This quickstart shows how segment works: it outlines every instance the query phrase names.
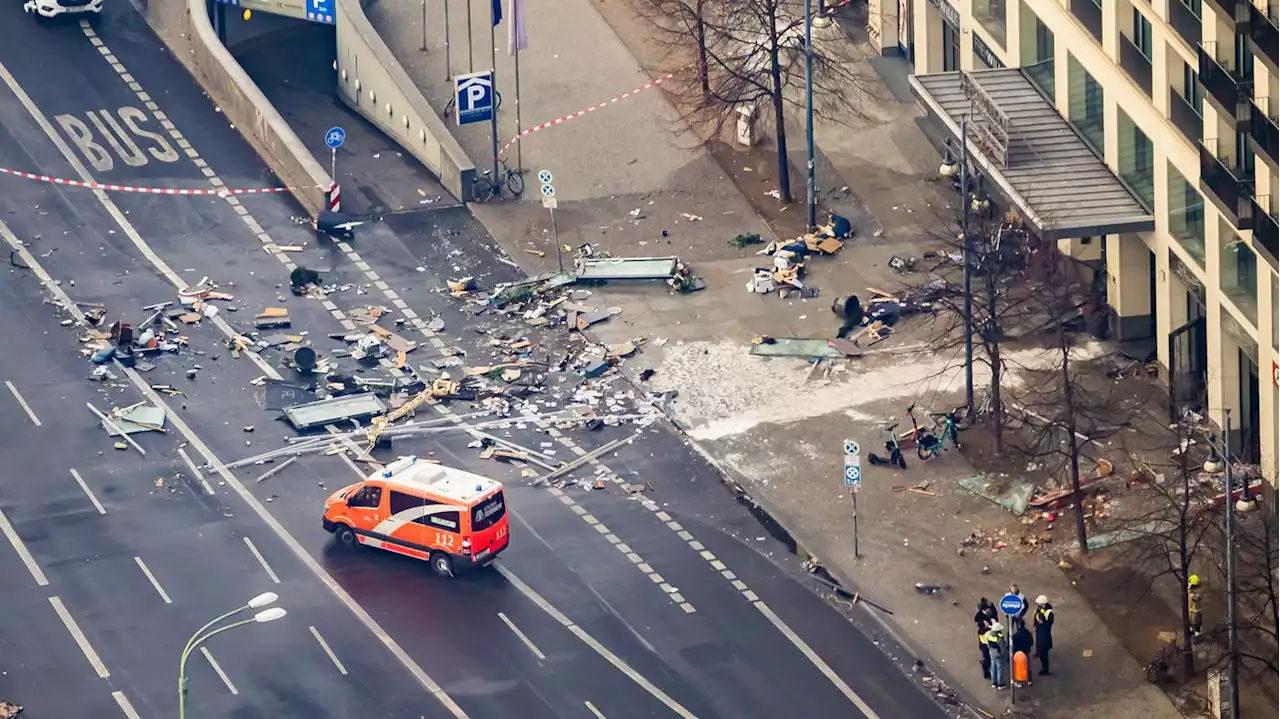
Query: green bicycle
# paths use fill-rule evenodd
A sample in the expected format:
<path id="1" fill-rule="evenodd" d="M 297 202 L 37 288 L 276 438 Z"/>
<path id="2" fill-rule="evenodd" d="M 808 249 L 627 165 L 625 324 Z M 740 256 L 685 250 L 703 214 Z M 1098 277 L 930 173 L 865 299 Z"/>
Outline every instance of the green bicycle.
<path id="1" fill-rule="evenodd" d="M 958 439 L 958 429 L 956 417 L 963 408 L 944 413 L 930 413 L 930 417 L 934 420 L 939 430 L 936 434 L 923 430 L 918 424 L 914 415 L 915 405 L 908 407 L 908 414 L 912 421 L 918 457 L 923 460 L 934 459 L 944 448 L 948 439 L 955 448 L 960 449 L 961 445 Z"/>

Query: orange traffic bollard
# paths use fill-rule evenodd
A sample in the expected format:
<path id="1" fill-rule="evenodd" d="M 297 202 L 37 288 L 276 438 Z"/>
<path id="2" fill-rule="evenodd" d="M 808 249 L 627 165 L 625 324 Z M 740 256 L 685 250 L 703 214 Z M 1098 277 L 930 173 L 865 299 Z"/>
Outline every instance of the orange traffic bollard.
<path id="1" fill-rule="evenodd" d="M 1013 680 L 1017 682 L 1027 682 L 1029 677 L 1029 659 L 1025 652 L 1019 651 L 1013 654 L 1012 665 Z"/>

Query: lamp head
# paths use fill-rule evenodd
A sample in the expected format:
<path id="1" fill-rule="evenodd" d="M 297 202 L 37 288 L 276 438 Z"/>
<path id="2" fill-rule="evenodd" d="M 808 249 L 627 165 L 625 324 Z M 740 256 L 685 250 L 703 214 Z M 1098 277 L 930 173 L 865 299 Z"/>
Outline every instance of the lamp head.
<path id="1" fill-rule="evenodd" d="M 249 600 L 247 606 L 252 609 L 259 609 L 270 605 L 274 603 L 278 600 L 278 595 L 273 592 L 265 592 Z"/>
<path id="2" fill-rule="evenodd" d="M 253 618 L 255 622 L 262 623 L 270 622 L 284 617 L 287 613 L 286 609 L 279 607 L 273 607 L 255 614 Z"/>

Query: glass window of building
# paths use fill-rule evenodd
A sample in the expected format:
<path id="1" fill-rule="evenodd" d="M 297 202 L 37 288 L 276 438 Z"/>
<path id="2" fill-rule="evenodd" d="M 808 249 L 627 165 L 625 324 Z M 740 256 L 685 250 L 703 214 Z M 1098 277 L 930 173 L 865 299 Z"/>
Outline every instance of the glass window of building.
<path id="1" fill-rule="evenodd" d="M 1132 34 L 1131 39 L 1134 45 L 1149 61 L 1152 57 L 1152 27 L 1150 22 L 1136 7 L 1132 9 Z"/>
<path id="2" fill-rule="evenodd" d="M 1267 272 L 1270 276 L 1271 286 L 1271 305 L 1273 309 L 1271 321 L 1271 331 L 1273 348 L 1280 352 L 1280 310 L 1280 276 L 1275 273 Z M 1277 411 L 1280 411 L 1280 407 L 1277 407 Z"/>
<path id="3" fill-rule="evenodd" d="M 1020 9 L 1021 29 L 1022 66 L 1026 75 L 1049 102 L 1055 103 L 1055 83 L 1054 68 L 1055 40 L 1054 35 L 1024 2 Z"/>
<path id="4" fill-rule="evenodd" d="M 1090 143 L 1097 154 L 1103 156 L 1105 129 L 1103 88 L 1083 67 L 1073 56 L 1069 55 L 1068 79 L 1069 83 L 1069 121 L 1084 137 Z"/>
<path id="5" fill-rule="evenodd" d="M 973 0 L 972 7 L 973 16 L 977 21 L 991 36 L 993 40 L 1003 48 L 1007 42 L 1006 32 L 1007 24 L 1007 6 L 1005 0 Z"/>
<path id="6" fill-rule="evenodd" d="M 1204 200 L 1195 186 L 1188 182 L 1170 161 L 1168 167 L 1168 194 L 1167 201 L 1168 231 L 1202 268 L 1205 263 L 1205 213 Z"/>
<path id="7" fill-rule="evenodd" d="M 1196 69 L 1190 65 L 1183 63 L 1183 76 L 1182 95 L 1195 110 L 1198 114 L 1203 115 L 1202 96 Z"/>
<path id="8" fill-rule="evenodd" d="M 1119 121 L 1118 154 L 1118 167 L 1120 176 L 1149 210 L 1154 208 L 1154 150 L 1151 140 L 1131 119 L 1127 114 L 1120 110 L 1118 114 Z"/>
<path id="9" fill-rule="evenodd" d="M 959 56 L 960 42 L 958 30 L 950 24 L 944 21 L 942 27 L 943 72 L 952 72 L 960 70 Z"/>
<path id="10" fill-rule="evenodd" d="M 1219 279 L 1221 292 L 1256 326 L 1258 322 L 1258 261 L 1255 252 L 1247 242 L 1236 234 L 1231 225 L 1223 219 L 1220 223 L 1219 234 Z"/>

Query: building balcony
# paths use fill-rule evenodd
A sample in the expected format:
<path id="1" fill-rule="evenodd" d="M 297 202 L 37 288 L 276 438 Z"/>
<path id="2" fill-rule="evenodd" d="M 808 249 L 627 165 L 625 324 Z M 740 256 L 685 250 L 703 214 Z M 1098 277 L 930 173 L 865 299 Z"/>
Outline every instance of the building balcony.
<path id="1" fill-rule="evenodd" d="M 1170 118 L 1181 133 L 1194 147 L 1198 146 L 1203 138 L 1203 117 L 1190 103 L 1171 87 L 1169 91 Z M 1180 0 L 1169 0 L 1174 3 Z"/>
<path id="2" fill-rule="evenodd" d="M 1273 105 L 1268 98 L 1255 98 L 1250 104 L 1250 116 L 1249 139 L 1253 151 L 1274 167 L 1280 166 L 1280 122 L 1275 111 L 1270 109 Z"/>
<path id="3" fill-rule="evenodd" d="M 1275 0 L 1270 0 L 1263 9 L 1253 2 L 1248 3 L 1250 16 L 1249 31 L 1249 42 L 1254 55 L 1270 66 L 1272 71 L 1276 72 L 1278 68 L 1277 55 L 1279 51 L 1280 35 L 1278 29 L 1277 6 Z M 1179 0 L 1170 0 L 1171 4 Z"/>
<path id="4" fill-rule="evenodd" d="M 1070 0 L 1070 10 L 1072 14 L 1090 33 L 1100 44 L 1102 41 L 1102 10 L 1100 5 L 1092 0 Z"/>
<path id="5" fill-rule="evenodd" d="M 1201 42 L 1198 46 L 1199 80 L 1204 96 L 1214 103 L 1219 115 L 1229 122 L 1234 121 L 1233 129 L 1237 129 L 1248 120 L 1247 108 L 1243 107 L 1251 95 L 1252 80 L 1246 78 L 1240 70 L 1234 69 L 1235 61 L 1229 58 L 1231 47 L 1221 48 L 1217 42 Z M 1220 51 L 1226 51 L 1226 56 L 1219 58 Z"/>
<path id="6" fill-rule="evenodd" d="M 1272 265 L 1280 264 L 1280 248 L 1277 237 L 1278 224 L 1276 208 L 1271 201 L 1271 196 L 1252 198 L 1253 246 L 1255 250 L 1261 253 L 1270 255 L 1267 259 Z"/>
<path id="7" fill-rule="evenodd" d="M 1200 189 L 1238 230 L 1250 230 L 1254 182 L 1252 176 L 1228 157 L 1216 139 L 1204 139 L 1199 149 L 1201 174 Z"/>
<path id="8" fill-rule="evenodd" d="M 1119 39 L 1120 51 L 1120 63 L 1125 72 L 1138 86 L 1142 88 L 1147 97 L 1150 98 L 1152 89 L 1152 67 L 1150 59 L 1126 36 L 1121 35 Z M 1169 0 L 1174 3 L 1179 0 Z"/>
<path id="9" fill-rule="evenodd" d="M 1179 36 L 1192 48 L 1197 47 L 1202 39 L 1202 18 L 1183 0 L 1169 0 L 1168 4 L 1169 10 L 1169 22 Z"/>
<path id="10" fill-rule="evenodd" d="M 1248 11 L 1245 5 L 1249 4 L 1251 0 L 1206 0 L 1214 9 L 1217 16 L 1225 23 L 1234 29 L 1248 20 Z"/>

